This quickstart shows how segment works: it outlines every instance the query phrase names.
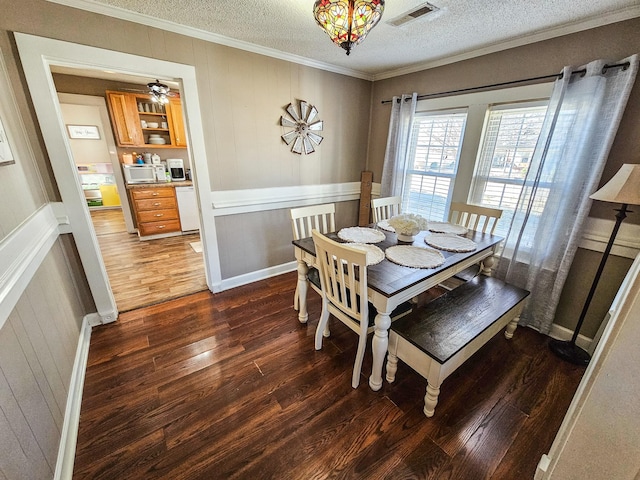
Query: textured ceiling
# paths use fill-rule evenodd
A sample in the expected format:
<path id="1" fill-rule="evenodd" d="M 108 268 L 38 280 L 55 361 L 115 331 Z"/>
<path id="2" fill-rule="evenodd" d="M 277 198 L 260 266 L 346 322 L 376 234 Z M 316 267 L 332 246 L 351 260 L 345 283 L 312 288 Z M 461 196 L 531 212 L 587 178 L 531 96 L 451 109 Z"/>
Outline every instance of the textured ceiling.
<path id="1" fill-rule="evenodd" d="M 640 16 L 640 1 L 631 0 L 430 0 L 440 11 L 397 27 L 387 24 L 393 19 L 426 2 L 419 0 L 387 0 L 382 20 L 362 43 L 353 49 L 350 56 L 330 41 L 328 36 L 316 25 L 311 12 L 313 0 L 66 0 L 49 0 L 54 2 L 94 11 L 212 40 L 229 45 L 317 66 L 371 79 L 382 78 L 425 68 L 630 18 Z"/>

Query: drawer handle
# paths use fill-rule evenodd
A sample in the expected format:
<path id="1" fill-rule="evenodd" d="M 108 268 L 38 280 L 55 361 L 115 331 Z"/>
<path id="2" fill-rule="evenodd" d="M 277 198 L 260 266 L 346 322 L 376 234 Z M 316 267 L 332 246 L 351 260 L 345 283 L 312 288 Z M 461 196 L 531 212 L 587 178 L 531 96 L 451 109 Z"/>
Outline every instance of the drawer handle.
<path id="1" fill-rule="evenodd" d="M 157 196 L 160 194 L 158 192 L 154 192 L 153 191 L 152 196 Z"/>
<path id="2" fill-rule="evenodd" d="M 161 225 L 156 227 L 159 229 L 162 229 L 166 227 L 163 225 Z"/>
<path id="3" fill-rule="evenodd" d="M 161 217 L 165 214 L 156 214 L 153 216 L 157 217 Z"/>
<path id="4" fill-rule="evenodd" d="M 162 204 L 160 202 L 156 202 L 152 205 L 156 206 L 160 206 Z"/>

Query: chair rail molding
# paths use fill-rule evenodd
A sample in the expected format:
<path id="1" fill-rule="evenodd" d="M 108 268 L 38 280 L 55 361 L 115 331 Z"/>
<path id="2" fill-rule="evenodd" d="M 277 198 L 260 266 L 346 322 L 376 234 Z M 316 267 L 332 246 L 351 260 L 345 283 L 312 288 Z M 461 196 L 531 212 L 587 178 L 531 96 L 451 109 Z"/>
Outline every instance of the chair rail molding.
<path id="1" fill-rule="evenodd" d="M 220 216 L 241 214 L 262 211 L 282 209 L 305 205 L 310 205 L 319 203 L 358 200 L 360 196 L 360 181 L 343 183 L 264 188 L 235 190 L 215 191 L 211 192 L 211 201 L 213 208 L 214 216 Z"/>
<path id="2" fill-rule="evenodd" d="M 53 205 L 49 203 L 42 206 L 4 238 L 0 242 L 0 327 L 1 329 L 28 285 L 60 234 L 59 221 L 54 210 Z"/>

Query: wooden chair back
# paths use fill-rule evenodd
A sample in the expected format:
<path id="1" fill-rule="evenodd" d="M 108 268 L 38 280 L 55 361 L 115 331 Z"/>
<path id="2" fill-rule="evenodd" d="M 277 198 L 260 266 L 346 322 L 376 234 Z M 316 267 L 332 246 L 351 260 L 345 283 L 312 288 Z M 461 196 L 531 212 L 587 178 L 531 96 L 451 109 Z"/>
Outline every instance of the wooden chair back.
<path id="1" fill-rule="evenodd" d="M 294 208 L 290 210 L 292 223 L 293 237 L 294 240 L 310 237 L 313 229 L 315 229 L 322 233 L 335 232 L 335 204 L 331 203 L 304 207 Z"/>
<path id="2" fill-rule="evenodd" d="M 382 220 L 388 219 L 401 213 L 401 206 L 402 200 L 400 196 L 394 196 L 392 197 L 387 197 L 372 199 L 371 204 L 373 216 L 373 222 L 376 223 Z"/>
<path id="3" fill-rule="evenodd" d="M 316 349 L 320 350 L 322 346 L 322 340 L 327 324 L 330 313 L 360 335 L 352 377 L 352 385 L 354 389 L 359 385 L 360 375 L 367 339 L 369 314 L 368 310 L 366 252 L 352 248 L 346 245 L 333 241 L 314 229 L 312 234 L 316 252 L 317 266 L 320 275 L 322 295 L 322 314 L 316 330 Z"/>
<path id="4" fill-rule="evenodd" d="M 448 221 L 455 224 L 462 225 L 471 230 L 479 231 L 486 233 L 494 234 L 498 221 L 501 218 L 503 210 L 499 209 L 470 204 L 459 202 L 452 202 L 449 212 Z"/>

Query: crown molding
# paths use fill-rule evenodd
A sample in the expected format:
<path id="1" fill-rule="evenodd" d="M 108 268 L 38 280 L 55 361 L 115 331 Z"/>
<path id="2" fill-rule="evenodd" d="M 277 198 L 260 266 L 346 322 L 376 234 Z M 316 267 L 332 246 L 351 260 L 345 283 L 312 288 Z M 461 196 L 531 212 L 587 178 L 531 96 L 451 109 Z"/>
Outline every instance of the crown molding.
<path id="1" fill-rule="evenodd" d="M 192 27 L 182 25 L 171 21 L 160 19 L 118 7 L 103 4 L 90 0 L 45 0 L 49 2 L 83 10 L 151 27 L 226 46 L 301 65 L 339 74 L 371 81 L 373 80 L 373 75 L 359 71 L 345 68 L 265 47 L 220 35 Z"/>
<path id="2" fill-rule="evenodd" d="M 591 17 L 587 19 L 570 24 L 541 30 L 529 35 L 525 35 L 505 42 L 500 42 L 459 54 L 445 57 L 432 61 L 412 65 L 372 75 L 374 81 L 381 80 L 418 72 L 501 51 L 534 43 L 586 30 L 634 18 L 640 17 L 640 5 L 629 7 L 605 14 Z"/>

